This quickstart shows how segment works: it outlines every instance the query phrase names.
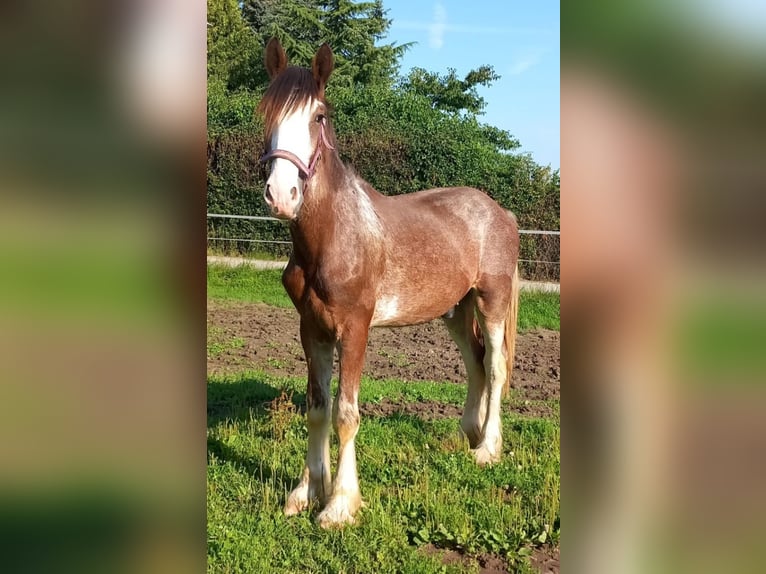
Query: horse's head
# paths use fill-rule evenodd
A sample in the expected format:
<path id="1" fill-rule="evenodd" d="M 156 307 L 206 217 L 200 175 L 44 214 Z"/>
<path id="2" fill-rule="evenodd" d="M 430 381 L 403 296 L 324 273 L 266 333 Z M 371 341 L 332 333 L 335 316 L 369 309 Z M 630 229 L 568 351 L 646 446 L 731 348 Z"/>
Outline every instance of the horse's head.
<path id="1" fill-rule="evenodd" d="M 261 161 L 272 161 L 264 193 L 265 200 L 276 217 L 291 220 L 297 217 L 303 201 L 305 187 L 314 174 L 323 148 L 333 148 L 326 123 L 327 105 L 324 99 L 325 85 L 334 67 L 333 54 L 327 44 L 322 45 L 313 58 L 311 70 L 304 68 L 287 66 L 287 57 L 278 39 L 272 38 L 266 46 L 265 63 L 271 82 L 259 106 L 265 120 L 266 152 Z"/>

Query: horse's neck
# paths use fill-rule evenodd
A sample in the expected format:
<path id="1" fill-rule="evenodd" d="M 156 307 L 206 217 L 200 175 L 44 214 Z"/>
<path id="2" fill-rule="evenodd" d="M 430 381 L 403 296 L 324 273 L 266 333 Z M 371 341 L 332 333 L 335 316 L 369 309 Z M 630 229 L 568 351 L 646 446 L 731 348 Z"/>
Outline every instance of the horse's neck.
<path id="1" fill-rule="evenodd" d="M 297 221 L 291 223 L 290 228 L 292 238 L 294 255 L 300 262 L 310 266 L 318 263 L 326 249 L 330 238 L 334 234 L 335 222 L 332 194 L 326 194 L 322 191 L 323 197 L 315 197 L 320 194 L 317 189 L 312 189 L 313 195 L 310 199 L 304 199 L 304 203 Z"/>
<path id="2" fill-rule="evenodd" d="M 318 169 L 309 185 L 304 188 L 304 199 L 298 219 L 290 225 L 295 257 L 307 264 L 316 264 L 326 250 L 328 243 L 334 235 L 337 222 L 337 203 L 342 199 L 334 188 L 341 187 L 345 178 L 344 167 L 337 156 L 327 158 L 323 158 Z"/>
<path id="3" fill-rule="evenodd" d="M 333 169 L 326 169 L 316 174 L 317 180 L 308 190 L 300 216 L 291 226 L 295 255 L 308 264 L 318 264 L 326 257 L 338 258 L 340 249 L 347 253 L 351 250 L 363 252 L 370 255 L 378 249 L 382 248 L 382 230 L 370 198 L 363 189 L 364 183 L 353 174 L 348 173 L 336 156 L 337 162 L 332 165 Z"/>

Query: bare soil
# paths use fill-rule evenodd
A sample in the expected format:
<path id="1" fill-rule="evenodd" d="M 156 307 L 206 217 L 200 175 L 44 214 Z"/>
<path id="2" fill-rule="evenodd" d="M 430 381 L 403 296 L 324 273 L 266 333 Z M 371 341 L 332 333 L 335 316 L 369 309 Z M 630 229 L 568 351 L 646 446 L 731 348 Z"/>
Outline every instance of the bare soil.
<path id="1" fill-rule="evenodd" d="M 299 318 L 296 310 L 276 308 L 262 304 L 221 302 L 210 300 L 207 311 L 208 331 L 211 341 L 218 343 L 221 350 L 208 357 L 208 373 L 215 374 L 252 369 L 279 376 L 306 376 L 305 360 L 299 338 Z M 364 373 L 371 378 L 464 383 L 466 379 L 465 368 L 458 350 L 441 321 L 434 321 L 426 324 L 390 329 L 372 329 L 368 343 Z M 521 414 L 532 416 L 548 416 L 552 413 L 548 400 L 560 398 L 560 332 L 540 329 L 522 333 L 518 336 L 512 383 L 512 408 Z M 384 400 L 378 403 L 362 406 L 362 414 L 384 416 L 397 412 L 430 418 L 461 415 L 463 409 L 437 402 L 408 403 L 404 404 Z M 240 340 L 235 344 L 229 343 L 236 338 Z"/>
<path id="2" fill-rule="evenodd" d="M 455 550 L 441 549 L 431 544 L 422 547 L 421 551 L 430 556 L 438 555 L 444 565 L 461 564 L 467 568 L 478 567 L 478 574 L 509 574 L 516 570 L 500 556 L 489 553 L 481 553 L 473 556 L 464 554 Z M 543 546 L 539 548 L 533 548 L 530 557 L 530 562 L 533 568 L 541 574 L 558 574 L 560 570 L 560 551 L 559 547 Z"/>

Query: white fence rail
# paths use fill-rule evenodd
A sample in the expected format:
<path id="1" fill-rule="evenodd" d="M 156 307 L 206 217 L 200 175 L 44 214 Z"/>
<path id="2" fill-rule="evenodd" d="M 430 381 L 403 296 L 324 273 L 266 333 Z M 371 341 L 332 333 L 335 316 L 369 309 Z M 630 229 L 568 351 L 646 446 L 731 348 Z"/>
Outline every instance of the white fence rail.
<path id="1" fill-rule="evenodd" d="M 233 214 L 219 214 L 207 213 L 207 218 L 234 219 L 238 219 L 260 221 L 271 221 L 278 222 L 282 220 L 273 217 L 265 216 L 231 215 Z M 519 234 L 546 235 L 560 235 L 560 231 L 538 230 L 519 230 Z M 262 240 L 232 239 L 224 238 L 215 238 L 211 237 L 207 239 L 242 241 L 266 242 L 277 243 L 291 243 L 289 242 L 272 241 Z"/>
<path id="2" fill-rule="evenodd" d="M 543 271 L 542 276 L 549 280 L 558 280 L 558 272 L 550 272 L 559 268 L 561 262 L 547 260 L 519 258 L 519 262 L 530 264 L 529 270 L 535 269 Z M 244 243 L 259 244 L 291 245 L 291 241 L 287 241 L 274 239 L 259 239 L 228 237 L 220 237 L 208 236 L 208 241 L 214 241 Z M 257 221 L 263 221 L 279 222 L 283 221 L 273 217 L 229 214 L 207 213 L 207 218 L 212 219 L 227 219 Z M 520 235 L 550 236 L 560 237 L 560 231 L 556 230 L 519 230 Z M 548 252 L 549 256 L 555 257 L 555 246 L 553 252 Z"/>

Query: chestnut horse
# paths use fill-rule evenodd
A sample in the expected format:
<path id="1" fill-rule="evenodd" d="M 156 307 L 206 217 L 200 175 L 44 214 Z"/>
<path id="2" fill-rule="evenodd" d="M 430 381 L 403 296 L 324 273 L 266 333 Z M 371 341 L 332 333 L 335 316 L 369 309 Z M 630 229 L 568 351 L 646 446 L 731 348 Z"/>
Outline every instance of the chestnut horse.
<path id="1" fill-rule="evenodd" d="M 358 393 L 370 327 L 413 325 L 441 317 L 462 354 L 468 374 L 468 392 L 461 425 L 479 465 L 499 460 L 502 449 L 500 403 L 513 368 L 519 285 L 517 262 L 519 242 L 516 218 L 482 192 L 471 188 L 432 189 L 394 197 L 382 195 L 340 161 L 324 91 L 335 62 L 327 43 L 314 56 L 311 69 L 287 66 L 287 56 L 276 37 L 266 46 L 265 63 L 271 82 L 258 108 L 265 118 L 265 154 L 260 161 L 272 162 L 263 196 L 276 217 L 289 221 L 293 251 L 282 278 L 284 286 L 300 315 L 300 334 L 308 368 L 307 406 L 308 454 L 297 486 L 287 498 L 284 513 L 290 516 L 305 510 L 313 499 L 324 505 L 316 520 L 324 527 L 351 523 L 362 502 L 358 482 L 354 441 L 359 427 Z M 331 479 L 329 442 L 331 417 L 340 441 L 336 478 Z M 334 403 L 329 393 L 335 348 L 339 357 L 339 388 Z"/>

